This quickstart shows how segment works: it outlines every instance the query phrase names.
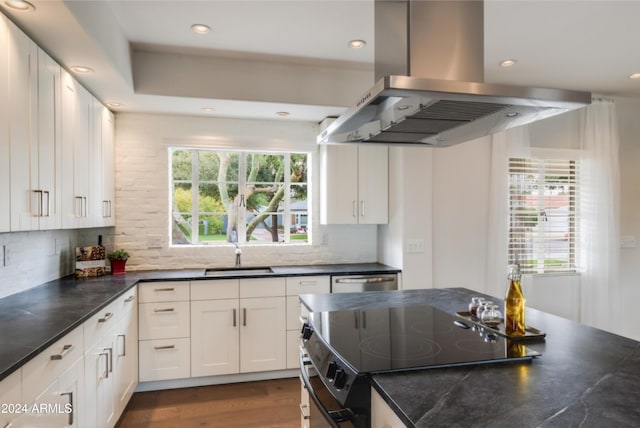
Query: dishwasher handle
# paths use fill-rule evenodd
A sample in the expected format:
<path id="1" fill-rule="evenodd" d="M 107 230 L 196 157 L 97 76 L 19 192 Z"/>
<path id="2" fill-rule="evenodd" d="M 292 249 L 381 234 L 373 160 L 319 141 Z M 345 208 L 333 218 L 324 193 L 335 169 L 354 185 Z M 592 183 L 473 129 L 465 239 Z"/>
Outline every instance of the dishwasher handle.
<path id="1" fill-rule="evenodd" d="M 364 277 L 360 278 L 344 278 L 336 279 L 334 283 L 358 284 L 380 283 L 387 282 L 395 282 L 397 278 L 391 277 Z"/>

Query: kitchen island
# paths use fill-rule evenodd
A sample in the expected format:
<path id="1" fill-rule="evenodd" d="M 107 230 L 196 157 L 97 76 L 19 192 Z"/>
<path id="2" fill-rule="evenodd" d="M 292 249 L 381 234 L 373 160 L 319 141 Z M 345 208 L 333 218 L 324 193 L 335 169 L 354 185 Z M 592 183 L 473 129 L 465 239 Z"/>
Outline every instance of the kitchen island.
<path id="1" fill-rule="evenodd" d="M 637 427 L 640 415 L 640 342 L 586 326 L 528 307 L 526 314 L 527 324 L 547 333 L 545 339 L 525 342 L 529 348 L 543 355 L 530 362 L 493 364 L 431 369 L 370 375 L 370 383 L 402 422 L 409 427 L 604 427 Z M 450 313 L 465 311 L 472 296 L 483 295 L 463 288 L 439 289 L 321 295 L 301 295 L 301 301 L 310 311 L 328 311 L 421 305 L 428 304 Z M 492 297 L 497 304 L 503 301 Z"/>

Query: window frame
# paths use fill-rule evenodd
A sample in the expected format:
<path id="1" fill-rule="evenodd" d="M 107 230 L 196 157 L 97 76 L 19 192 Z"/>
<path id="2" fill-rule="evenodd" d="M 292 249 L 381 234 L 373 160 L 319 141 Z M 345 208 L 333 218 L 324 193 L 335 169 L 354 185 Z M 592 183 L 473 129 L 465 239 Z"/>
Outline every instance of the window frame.
<path id="1" fill-rule="evenodd" d="M 169 237 L 170 247 L 184 248 L 199 247 L 212 247 L 233 244 L 259 246 L 271 245 L 280 246 L 300 246 L 312 244 L 312 214 L 311 205 L 312 191 L 311 178 L 313 153 L 306 151 L 277 151 L 261 149 L 248 149 L 178 146 L 169 146 L 168 150 L 169 192 Z M 228 212 L 221 213 L 202 211 L 199 198 L 199 189 L 202 184 L 220 185 L 220 183 L 236 185 L 239 193 L 243 195 L 248 185 L 252 184 L 261 185 L 268 184 L 284 186 L 284 194 L 280 203 L 283 207 L 282 214 L 276 211 L 276 215 L 282 218 L 283 233 L 280 241 L 262 241 L 246 240 L 247 220 L 252 213 L 246 209 L 246 205 L 239 204 L 238 209 L 237 240 L 229 239 L 217 241 L 201 241 L 199 231 L 199 220 L 202 215 L 211 214 L 222 214 L 228 216 Z M 237 181 L 229 180 L 222 182 L 200 179 L 199 155 L 204 152 L 217 153 L 223 152 L 238 156 Z M 253 155 L 282 156 L 283 164 L 283 171 L 282 180 L 272 182 L 250 181 L 247 175 L 247 164 L 248 158 Z M 182 244 L 174 242 L 173 231 L 176 213 L 191 215 L 191 235 L 189 243 Z M 191 176 L 189 180 L 176 180 L 173 171 L 173 158 L 176 151 L 191 152 Z M 174 211 L 175 183 L 190 184 L 191 188 L 191 212 Z M 291 194 L 293 186 L 306 186 L 307 211 L 303 214 L 291 212 Z M 302 155 L 306 156 L 305 167 L 306 181 L 301 183 L 292 181 L 290 172 L 292 155 Z M 291 239 L 292 216 L 306 215 L 306 240 L 299 240 Z M 192 221 L 195 217 L 198 221 Z"/>
<path id="2" fill-rule="evenodd" d="M 510 155 L 508 159 L 507 184 L 508 189 L 507 204 L 508 217 L 507 234 L 507 261 L 509 265 L 516 262 L 517 245 L 514 238 L 514 229 L 523 225 L 514 226 L 514 194 L 512 190 L 512 174 L 514 160 L 521 159 L 542 162 L 546 166 L 553 162 L 567 161 L 571 163 L 565 170 L 570 171 L 567 216 L 568 266 L 559 267 L 554 265 L 549 260 L 549 266 L 545 265 L 545 252 L 540 252 L 538 257 L 533 259 L 536 264 L 528 266 L 519 259 L 523 274 L 536 275 L 555 275 L 578 274 L 580 270 L 579 244 L 580 240 L 580 201 L 582 186 L 580 173 L 581 167 L 581 151 L 572 149 L 542 149 L 532 148 L 527 155 Z M 539 248 L 547 248 L 546 245 L 552 240 L 550 230 L 540 232 L 532 231 L 528 245 L 533 247 L 537 241 Z M 546 217 L 547 211 L 553 208 L 544 204 L 545 196 L 537 195 L 536 226 L 542 215 Z M 554 183 L 545 179 L 537 180 L 537 184 L 545 186 Z M 545 169 L 538 169 L 538 175 L 544 174 Z M 520 245 L 527 245 L 527 241 L 523 240 Z M 520 197 L 524 197 L 526 193 L 520 193 Z M 536 254 L 534 249 L 531 254 Z"/>

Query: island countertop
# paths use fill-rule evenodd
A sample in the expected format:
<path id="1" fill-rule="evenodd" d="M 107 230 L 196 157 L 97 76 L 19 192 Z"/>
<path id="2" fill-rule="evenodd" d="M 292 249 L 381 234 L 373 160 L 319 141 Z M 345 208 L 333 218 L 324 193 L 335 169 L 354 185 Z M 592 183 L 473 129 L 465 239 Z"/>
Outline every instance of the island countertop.
<path id="1" fill-rule="evenodd" d="M 527 307 L 526 316 L 527 324 L 548 333 L 544 340 L 526 342 L 528 347 L 543 354 L 529 363 L 507 363 L 433 369 L 370 375 L 370 382 L 400 419 L 409 427 L 610 427 L 637 427 L 640 415 L 640 342 L 590 327 Z M 451 313 L 465 310 L 472 296 L 487 296 L 462 288 L 438 289 L 300 296 L 302 303 L 313 311 L 353 309 L 429 304 Z M 497 303 L 502 303 L 502 299 L 490 298 Z"/>

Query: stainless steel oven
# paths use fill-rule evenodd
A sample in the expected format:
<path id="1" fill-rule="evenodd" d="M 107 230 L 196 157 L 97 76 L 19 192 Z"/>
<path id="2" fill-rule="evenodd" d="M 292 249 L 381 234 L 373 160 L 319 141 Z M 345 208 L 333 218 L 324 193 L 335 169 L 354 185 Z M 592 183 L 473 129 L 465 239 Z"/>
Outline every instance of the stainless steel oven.
<path id="1" fill-rule="evenodd" d="M 324 383 L 309 358 L 301 357 L 301 369 L 302 397 L 300 408 L 302 416 L 302 428 L 330 428 L 354 427 L 354 415 L 349 409 L 345 409 L 334 397 Z"/>

